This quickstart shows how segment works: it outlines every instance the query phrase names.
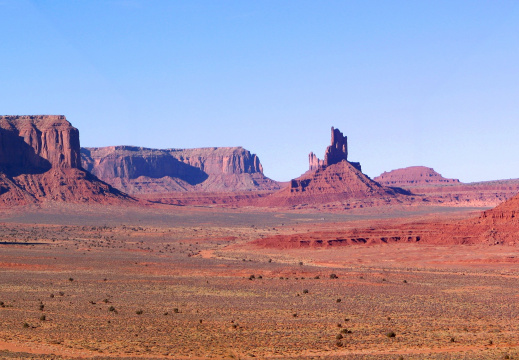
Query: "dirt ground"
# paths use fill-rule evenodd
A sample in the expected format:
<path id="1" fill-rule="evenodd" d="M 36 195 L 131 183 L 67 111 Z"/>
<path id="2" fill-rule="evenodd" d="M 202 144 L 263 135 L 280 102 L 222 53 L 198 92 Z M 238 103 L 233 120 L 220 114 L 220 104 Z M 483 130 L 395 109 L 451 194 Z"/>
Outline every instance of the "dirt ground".
<path id="1" fill-rule="evenodd" d="M 478 208 L 415 208 L 375 212 L 367 210 L 341 214 L 278 212 L 197 207 L 128 208 L 95 206 L 50 205 L 42 209 L 30 208 L 5 211 L 0 214 L 0 359 L 301 359 L 519 359 L 519 250 L 516 246 L 461 245 L 439 246 L 416 243 L 341 246 L 336 248 L 279 250 L 253 246 L 249 242 L 264 237 L 323 229 L 345 230 L 391 222 L 398 223 L 462 219 L 475 215 Z"/>

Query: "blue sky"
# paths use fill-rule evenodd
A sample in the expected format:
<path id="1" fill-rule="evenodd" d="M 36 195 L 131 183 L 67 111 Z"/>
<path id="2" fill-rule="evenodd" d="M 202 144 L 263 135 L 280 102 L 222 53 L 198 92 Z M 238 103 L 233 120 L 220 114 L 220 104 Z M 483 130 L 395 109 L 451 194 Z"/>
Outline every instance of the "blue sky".
<path id="1" fill-rule="evenodd" d="M 185 148 L 223 146 L 243 146 L 260 157 L 266 175 L 276 180 L 288 180 L 306 172 L 310 150 L 322 158 L 330 139 L 330 126 L 335 126 L 348 135 L 350 160 L 361 162 L 364 172 L 373 177 L 392 169 L 417 165 L 431 166 L 444 175 L 467 182 L 519 177 L 519 1 L 303 1 L 260 1 L 48 0 L 0 0 L 2 27 L 0 34 L 0 114 L 64 114 L 80 132 L 82 146 L 132 145 L 159 148 Z"/>

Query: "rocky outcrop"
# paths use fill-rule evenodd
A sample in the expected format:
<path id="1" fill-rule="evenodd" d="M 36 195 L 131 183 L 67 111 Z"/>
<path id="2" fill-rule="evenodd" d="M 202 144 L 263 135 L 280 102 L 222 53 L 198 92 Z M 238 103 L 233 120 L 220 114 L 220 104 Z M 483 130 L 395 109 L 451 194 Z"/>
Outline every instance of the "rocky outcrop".
<path id="1" fill-rule="evenodd" d="M 79 132 L 61 115 L 39 115 L 35 116 L 0 116 L 0 204 L 9 206 L 36 203 L 48 201 L 85 202 L 118 203 L 134 200 L 81 169 L 80 154 Z"/>
<path id="2" fill-rule="evenodd" d="M 491 223 L 506 223 L 510 224 L 514 223 L 519 233 L 519 194 L 494 208 L 486 211 L 481 215 L 481 219 Z"/>
<path id="3" fill-rule="evenodd" d="M 348 161 L 348 154 L 347 137 L 343 135 L 341 131 L 332 127 L 331 130 L 331 145 L 326 148 L 324 160 L 319 159 L 312 151 L 309 155 L 309 171 L 314 171 L 320 169 L 326 168 L 328 166 L 336 164 L 342 161 Z M 356 162 L 348 162 L 353 166 L 361 172 L 362 172 L 360 163 Z"/>
<path id="4" fill-rule="evenodd" d="M 344 160 L 347 161 L 348 153 L 347 141 L 347 137 L 342 134 L 339 129 L 332 127 L 331 130 L 331 145 L 326 148 L 324 160 L 319 159 L 312 151 L 309 155 L 309 170 L 312 171 L 322 168 L 324 168 L 330 165 L 336 164 Z"/>
<path id="5" fill-rule="evenodd" d="M 268 206 L 288 206 L 297 207 L 302 205 L 307 206 L 336 202 L 347 204 L 353 200 L 368 200 L 372 203 L 375 198 L 377 203 L 391 201 L 392 198 L 408 193 L 402 189 L 385 187 L 372 180 L 362 172 L 360 164 L 348 161 L 347 137 L 342 134 L 339 130 L 332 127 L 331 136 L 331 145 L 327 147 L 324 160 L 320 160 L 311 152 L 309 158 L 310 170 L 298 178 L 290 181 L 289 186 L 259 201 Z"/>
<path id="6" fill-rule="evenodd" d="M 388 172 L 386 172 L 373 179 L 383 185 L 404 187 L 428 185 L 449 184 L 458 184 L 461 182 L 457 179 L 452 179 L 444 178 L 441 174 L 437 173 L 434 169 L 422 166 L 414 166 L 395 170 Z"/>
<path id="7" fill-rule="evenodd" d="M 291 180 L 289 186 L 261 200 L 261 201 L 269 206 L 284 206 L 297 207 L 304 205 L 303 207 L 313 207 L 316 205 L 337 202 L 343 202 L 349 209 L 351 201 L 358 200 L 372 202 L 375 198 L 377 203 L 382 203 L 377 200 L 386 199 L 381 202 L 388 202 L 399 194 L 405 194 L 404 190 L 399 192 L 397 188 L 384 187 L 369 178 L 348 161 L 341 161 L 341 162 L 309 172 L 298 178 Z"/>
<path id="8" fill-rule="evenodd" d="M 333 127 L 331 129 L 331 145 L 327 147 L 325 153 L 324 166 L 328 166 L 339 163 L 344 160 L 347 160 L 348 156 L 347 137 L 342 134 L 343 133 Z"/>
<path id="9" fill-rule="evenodd" d="M 189 149 L 156 149 L 128 146 L 112 146 L 99 148 L 82 148 L 81 153 L 83 167 L 104 181 L 123 191 L 133 194 L 145 194 L 187 191 L 223 192 L 280 189 L 279 184 L 263 175 L 263 169 L 258 156 L 240 147 L 203 148 Z"/>
<path id="10" fill-rule="evenodd" d="M 41 116 L 0 116 L 0 166 L 5 171 L 15 172 L 20 171 L 45 171 L 51 168 L 80 168 L 79 133 L 63 116 Z"/>
<path id="11" fill-rule="evenodd" d="M 309 169 L 310 171 L 314 171 L 320 168 L 324 167 L 324 160 L 320 160 L 313 152 L 310 152 L 309 157 Z"/>

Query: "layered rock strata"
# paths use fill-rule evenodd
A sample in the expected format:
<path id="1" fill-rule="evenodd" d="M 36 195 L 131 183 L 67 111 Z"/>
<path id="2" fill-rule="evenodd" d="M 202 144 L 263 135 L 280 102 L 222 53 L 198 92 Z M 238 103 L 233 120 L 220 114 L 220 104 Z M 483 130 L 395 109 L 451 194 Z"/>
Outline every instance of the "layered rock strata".
<path id="1" fill-rule="evenodd" d="M 62 115 L 36 115 L 34 116 L 0 116 L 0 204 L 7 205 L 19 205 L 35 203 L 46 201 L 87 202 L 113 203 L 132 201 L 132 199 L 81 169 L 79 133 Z"/>
<path id="2" fill-rule="evenodd" d="M 129 146 L 112 146 L 97 148 L 82 148 L 81 153 L 83 167 L 104 181 L 123 191 L 133 194 L 145 194 L 192 191 L 225 192 L 280 189 L 278 183 L 264 176 L 263 169 L 258 156 L 240 147 L 203 148 L 191 149 L 157 149 Z"/>
<path id="3" fill-rule="evenodd" d="M 344 136 L 342 132 L 338 129 L 331 127 L 331 144 L 326 148 L 324 160 L 319 159 L 313 152 L 310 152 L 309 157 L 309 171 L 313 171 L 325 168 L 331 165 L 339 163 L 342 161 L 348 161 L 348 155 L 347 136 Z M 356 162 L 348 162 L 360 171 L 362 171 L 360 163 Z"/>
<path id="4" fill-rule="evenodd" d="M 422 166 L 413 166 L 411 167 L 403 168 L 385 172 L 379 176 L 373 179 L 383 185 L 404 187 L 428 185 L 449 184 L 458 184 L 461 182 L 457 179 L 453 179 L 445 178 L 437 172 L 434 169 Z"/>

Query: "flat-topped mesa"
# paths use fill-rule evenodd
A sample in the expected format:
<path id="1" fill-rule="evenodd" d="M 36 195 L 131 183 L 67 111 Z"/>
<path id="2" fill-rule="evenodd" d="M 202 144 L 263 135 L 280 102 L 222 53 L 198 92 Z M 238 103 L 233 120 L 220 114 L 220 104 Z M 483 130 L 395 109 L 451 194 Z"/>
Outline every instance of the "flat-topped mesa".
<path id="1" fill-rule="evenodd" d="M 98 148 L 85 148 L 81 150 L 83 167 L 104 181 L 125 192 L 133 194 L 168 193 L 180 191 L 226 192 L 279 189 L 280 185 L 264 176 L 263 169 L 258 156 L 241 147 L 220 147 L 185 149 L 155 149 L 131 146 L 111 146 Z"/>
<path id="2" fill-rule="evenodd" d="M 445 178 L 432 168 L 421 166 L 414 166 L 410 167 L 398 169 L 383 173 L 373 179 L 384 186 L 413 187 L 428 185 L 453 184 L 458 184 L 461 182 L 457 179 L 453 179 Z"/>
<path id="3" fill-rule="evenodd" d="M 30 169 L 47 170 L 51 168 L 81 168 L 79 134 L 78 130 L 71 125 L 63 115 L 35 115 L 15 116 L 0 116 L 0 167 L 4 170 Z"/>

